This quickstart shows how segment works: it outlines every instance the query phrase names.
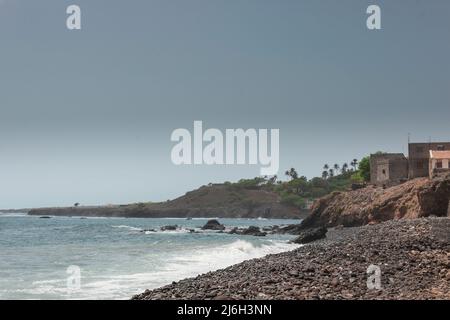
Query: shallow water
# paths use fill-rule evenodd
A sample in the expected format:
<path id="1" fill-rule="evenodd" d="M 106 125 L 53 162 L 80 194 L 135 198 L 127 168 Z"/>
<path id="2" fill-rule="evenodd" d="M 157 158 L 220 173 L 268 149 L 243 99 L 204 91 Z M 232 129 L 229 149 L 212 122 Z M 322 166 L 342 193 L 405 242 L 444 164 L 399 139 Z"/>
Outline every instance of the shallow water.
<path id="1" fill-rule="evenodd" d="M 0 299 L 129 299 L 132 295 L 182 279 L 228 266 L 249 259 L 293 249 L 297 246 L 287 243 L 291 236 L 273 235 L 262 237 L 231 235 L 209 231 L 190 234 L 188 228 L 200 228 L 209 219 L 159 219 L 103 218 L 53 217 L 49 219 L 17 214 L 0 214 Z M 219 219 L 227 227 L 263 226 L 297 223 L 300 220 Z M 71 275 L 67 271 L 69 266 L 79 267 L 81 272 L 79 289 L 67 285 Z M 179 225 L 182 230 L 161 232 L 142 232 L 146 229 L 159 229 L 162 225 Z"/>

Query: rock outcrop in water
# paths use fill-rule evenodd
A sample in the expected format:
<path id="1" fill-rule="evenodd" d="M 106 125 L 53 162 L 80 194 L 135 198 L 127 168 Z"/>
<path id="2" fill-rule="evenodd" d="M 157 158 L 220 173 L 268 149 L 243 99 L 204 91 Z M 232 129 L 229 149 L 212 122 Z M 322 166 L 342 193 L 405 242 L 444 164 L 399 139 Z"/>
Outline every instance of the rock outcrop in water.
<path id="1" fill-rule="evenodd" d="M 162 231 L 173 231 L 177 230 L 178 226 L 176 225 L 165 225 L 167 226 L 163 226 L 159 229 Z"/>
<path id="2" fill-rule="evenodd" d="M 229 233 L 232 234 L 244 235 L 259 236 L 266 236 L 267 234 L 267 232 L 263 231 L 261 231 L 259 227 L 255 226 L 251 226 L 247 228 L 238 228 L 236 227 L 232 229 Z"/>
<path id="3" fill-rule="evenodd" d="M 220 231 L 225 230 L 225 226 L 219 223 L 217 220 L 213 219 L 212 220 L 208 220 L 206 224 L 202 227 L 202 230 L 218 230 Z"/>

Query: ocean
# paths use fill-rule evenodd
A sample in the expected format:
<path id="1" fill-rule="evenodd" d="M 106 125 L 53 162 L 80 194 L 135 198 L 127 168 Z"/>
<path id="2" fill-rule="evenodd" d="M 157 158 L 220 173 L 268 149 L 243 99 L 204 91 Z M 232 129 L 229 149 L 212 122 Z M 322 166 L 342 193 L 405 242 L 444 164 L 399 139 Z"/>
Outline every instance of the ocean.
<path id="1" fill-rule="evenodd" d="M 22 214 L 0 214 L 0 299 L 130 299 L 133 295 L 189 277 L 229 266 L 250 259 L 294 249 L 298 245 L 287 243 L 293 236 L 285 235 L 270 235 L 262 237 L 235 235 L 199 230 L 209 219 L 160 219 L 53 217 L 48 219 Z M 227 227 L 237 227 L 279 225 L 297 223 L 301 220 L 255 219 L 218 219 Z M 177 224 L 180 230 L 172 231 L 145 232 L 146 228 L 159 230 L 161 226 Z M 199 233 L 190 233 L 188 229 L 195 229 Z M 79 274 L 79 278 L 75 282 L 73 277 Z"/>

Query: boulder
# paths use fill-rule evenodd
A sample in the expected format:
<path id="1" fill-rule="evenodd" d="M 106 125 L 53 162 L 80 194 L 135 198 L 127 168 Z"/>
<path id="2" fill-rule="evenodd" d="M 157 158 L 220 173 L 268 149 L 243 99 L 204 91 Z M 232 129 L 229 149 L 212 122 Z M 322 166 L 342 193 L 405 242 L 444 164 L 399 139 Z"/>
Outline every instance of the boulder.
<path id="1" fill-rule="evenodd" d="M 162 231 L 173 231 L 177 229 L 179 227 L 176 225 L 166 225 L 168 226 L 163 226 L 159 229 Z"/>
<path id="2" fill-rule="evenodd" d="M 261 236 L 265 236 L 266 234 L 266 232 L 261 232 L 260 228 L 255 226 L 251 226 L 246 229 L 243 230 L 241 234 L 244 235 Z"/>
<path id="3" fill-rule="evenodd" d="M 250 226 L 250 227 L 244 229 L 240 229 L 236 227 L 234 228 L 229 232 L 227 233 L 232 234 L 244 235 L 261 236 L 266 236 L 267 234 L 266 232 L 262 232 L 259 227 L 254 226 Z"/>
<path id="4" fill-rule="evenodd" d="M 318 227 L 320 228 L 309 229 L 302 232 L 296 239 L 292 240 L 293 243 L 302 244 L 309 243 L 326 237 L 327 229 L 328 228 L 322 227 Z"/>
<path id="5" fill-rule="evenodd" d="M 275 233 L 285 234 L 300 235 L 304 229 L 302 229 L 301 224 L 293 224 L 285 226 L 284 226 L 273 231 L 277 232 Z"/>
<path id="6" fill-rule="evenodd" d="M 213 219 L 211 220 L 209 220 L 202 228 L 202 230 L 222 230 L 222 232 L 225 228 L 225 226 L 219 223 L 217 220 Z"/>

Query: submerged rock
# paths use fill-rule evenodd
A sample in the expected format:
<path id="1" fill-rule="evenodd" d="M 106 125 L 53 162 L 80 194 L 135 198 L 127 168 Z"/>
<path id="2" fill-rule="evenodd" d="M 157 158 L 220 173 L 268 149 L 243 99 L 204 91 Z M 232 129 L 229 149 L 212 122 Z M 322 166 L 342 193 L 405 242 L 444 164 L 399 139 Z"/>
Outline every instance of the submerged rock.
<path id="1" fill-rule="evenodd" d="M 202 230 L 225 230 L 225 226 L 219 223 L 217 220 L 213 219 L 211 220 L 209 220 L 202 228 Z"/>

